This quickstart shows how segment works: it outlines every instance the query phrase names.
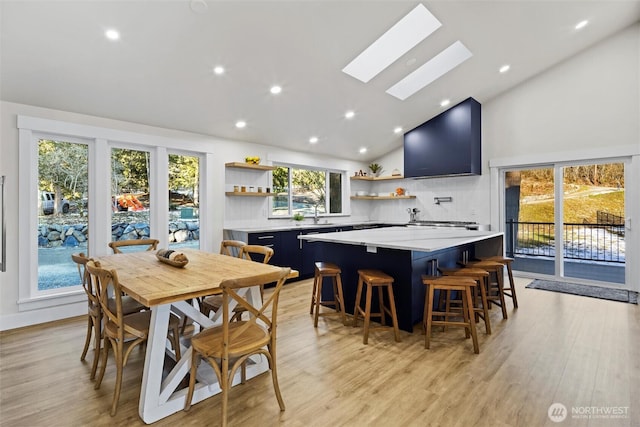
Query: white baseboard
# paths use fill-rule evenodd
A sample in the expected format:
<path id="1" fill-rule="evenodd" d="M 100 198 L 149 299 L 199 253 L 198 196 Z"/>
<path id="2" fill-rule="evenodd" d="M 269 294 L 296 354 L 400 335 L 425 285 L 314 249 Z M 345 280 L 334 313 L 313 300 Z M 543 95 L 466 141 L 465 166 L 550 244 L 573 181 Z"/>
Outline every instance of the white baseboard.
<path id="1" fill-rule="evenodd" d="M 0 331 L 4 331 L 19 328 L 78 316 L 87 314 L 87 305 L 86 301 L 39 309 L 0 316 Z"/>

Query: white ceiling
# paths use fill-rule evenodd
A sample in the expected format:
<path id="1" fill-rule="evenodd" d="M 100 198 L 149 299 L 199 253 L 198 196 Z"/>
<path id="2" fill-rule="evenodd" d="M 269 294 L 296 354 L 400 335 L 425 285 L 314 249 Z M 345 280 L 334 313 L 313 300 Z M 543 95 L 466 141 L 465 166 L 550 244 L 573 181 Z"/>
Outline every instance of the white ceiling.
<path id="1" fill-rule="evenodd" d="M 394 127 L 401 126 L 407 131 L 441 112 L 440 101 L 448 97 L 453 105 L 471 96 L 483 103 L 519 83 L 640 19 L 640 1 L 506 1 L 422 1 L 443 26 L 366 84 L 340 71 L 359 53 L 417 5 L 419 1 L 209 1 L 205 12 L 195 13 L 204 0 L 146 1 L 1 1 L 0 94 L 2 100 L 199 133 L 235 140 L 247 141 L 365 161 L 372 160 L 402 145 L 402 135 L 393 134 Z M 473 57 L 403 102 L 384 91 L 458 39 L 473 53 Z M 112 43 L 103 36 L 107 28 L 119 29 L 122 39 Z M 228 71 L 222 76 L 213 75 L 212 68 L 220 63 Z M 275 97 L 268 92 L 273 84 L 281 85 L 284 91 Z M 584 18 L 591 22 L 579 32 L 573 27 Z M 234 123 L 241 118 L 247 122 L 246 129 L 236 129 Z M 498 67 L 511 64 L 509 73 L 499 74 Z M 352 120 L 343 118 L 347 109 L 356 112 Z M 315 146 L 307 142 L 312 135 L 320 137 Z M 367 154 L 359 154 L 359 147 L 368 147 Z"/>

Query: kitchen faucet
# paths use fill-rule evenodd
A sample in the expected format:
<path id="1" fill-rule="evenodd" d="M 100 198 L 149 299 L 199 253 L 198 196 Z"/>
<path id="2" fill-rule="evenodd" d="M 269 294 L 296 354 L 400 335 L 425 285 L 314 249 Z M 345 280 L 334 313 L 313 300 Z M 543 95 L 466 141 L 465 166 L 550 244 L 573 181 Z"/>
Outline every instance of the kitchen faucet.
<path id="1" fill-rule="evenodd" d="M 316 203 L 315 207 L 315 211 L 313 221 L 314 219 L 314 224 L 318 224 L 319 220 L 318 213 L 318 206 Z"/>
<path id="2" fill-rule="evenodd" d="M 420 210 L 416 208 L 407 208 L 407 212 L 409 213 L 410 217 L 409 223 L 410 222 L 414 222 L 416 221 L 416 217 Z"/>

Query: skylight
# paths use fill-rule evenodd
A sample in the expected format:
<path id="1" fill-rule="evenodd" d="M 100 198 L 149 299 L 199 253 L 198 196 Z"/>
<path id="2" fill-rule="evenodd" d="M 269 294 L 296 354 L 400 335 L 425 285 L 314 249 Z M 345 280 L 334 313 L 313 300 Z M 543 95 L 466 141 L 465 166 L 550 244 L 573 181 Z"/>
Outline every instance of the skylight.
<path id="1" fill-rule="evenodd" d="M 472 54 L 461 41 L 457 41 L 451 45 L 386 91 L 400 100 L 404 100 L 470 58 Z"/>
<path id="2" fill-rule="evenodd" d="M 342 71 L 365 83 L 374 77 L 411 49 L 427 37 L 442 25 L 427 9 L 424 5 L 419 4 L 346 66 Z"/>

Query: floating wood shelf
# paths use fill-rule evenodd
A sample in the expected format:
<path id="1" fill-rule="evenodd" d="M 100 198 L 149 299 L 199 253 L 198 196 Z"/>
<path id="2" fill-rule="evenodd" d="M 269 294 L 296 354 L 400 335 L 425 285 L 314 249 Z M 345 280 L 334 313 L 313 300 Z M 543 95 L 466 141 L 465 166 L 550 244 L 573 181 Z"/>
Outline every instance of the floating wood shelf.
<path id="1" fill-rule="evenodd" d="M 243 162 L 231 162 L 225 164 L 225 167 L 234 168 L 239 168 L 256 170 L 265 171 L 270 171 L 276 169 L 276 167 L 274 166 L 255 164 Z"/>
<path id="2" fill-rule="evenodd" d="M 377 181 L 389 180 L 393 180 L 404 179 L 404 176 L 400 175 L 398 176 L 382 176 L 378 177 L 368 176 L 351 176 L 350 178 L 353 180 Z"/>
<path id="3" fill-rule="evenodd" d="M 256 192 L 225 192 L 225 195 L 230 196 L 242 196 L 246 197 L 248 196 L 257 197 L 267 197 L 275 195 L 274 193 Z"/>
<path id="4" fill-rule="evenodd" d="M 386 200 L 407 199 L 414 199 L 417 197 L 413 195 L 409 195 L 411 196 L 351 196 L 350 198 L 353 200 Z"/>

